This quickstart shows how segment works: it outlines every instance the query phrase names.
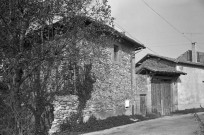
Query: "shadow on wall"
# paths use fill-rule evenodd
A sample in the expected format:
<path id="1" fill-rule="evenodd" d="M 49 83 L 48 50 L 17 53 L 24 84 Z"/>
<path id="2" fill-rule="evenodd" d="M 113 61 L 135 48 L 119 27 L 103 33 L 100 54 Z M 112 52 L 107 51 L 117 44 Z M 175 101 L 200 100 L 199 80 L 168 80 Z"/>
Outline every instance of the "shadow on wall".
<path id="1" fill-rule="evenodd" d="M 84 66 L 84 71 L 82 75 L 79 75 L 77 79 L 76 94 L 78 96 L 78 100 L 79 102 L 77 110 L 78 114 L 78 118 L 76 119 L 80 122 L 79 123 L 83 122 L 83 110 L 85 109 L 87 101 L 91 98 L 91 95 L 93 91 L 93 85 L 96 81 L 96 79 L 95 75 L 91 72 L 92 68 L 92 64 L 88 64 Z"/>

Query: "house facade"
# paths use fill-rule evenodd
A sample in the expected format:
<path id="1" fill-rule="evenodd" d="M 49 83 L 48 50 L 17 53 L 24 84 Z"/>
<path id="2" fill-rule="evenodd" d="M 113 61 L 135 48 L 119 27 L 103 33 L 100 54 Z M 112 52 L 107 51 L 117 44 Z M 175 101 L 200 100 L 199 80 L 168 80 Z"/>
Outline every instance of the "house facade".
<path id="1" fill-rule="evenodd" d="M 134 113 L 135 107 L 133 110 L 132 107 L 134 104 L 134 98 L 133 94 L 136 86 L 135 81 L 135 51 L 140 50 L 146 48 L 141 44 L 124 35 L 121 35 L 119 40 L 112 41 L 111 40 L 107 46 L 102 46 L 104 48 L 102 53 L 105 53 L 105 57 L 101 57 L 104 55 L 100 55 L 95 58 L 92 58 L 90 72 L 95 76 L 95 80 L 92 84 L 88 84 L 90 94 L 86 96 L 86 103 L 83 112 L 84 117 L 84 121 L 87 121 L 92 114 L 97 118 L 102 119 L 113 116 L 127 114 L 125 115 L 130 115 Z M 72 95 L 64 96 L 57 96 L 54 103 L 55 107 L 54 116 L 55 117 L 53 122 L 52 127 L 50 132 L 54 132 L 58 129 L 54 127 L 56 127 L 65 120 L 66 117 L 69 117 L 71 112 L 76 112 L 80 101 L 79 97 L 74 94 Z M 125 101 L 129 101 L 129 106 L 125 109 Z M 81 51 L 85 50 L 87 46 L 81 46 Z"/>
<path id="2" fill-rule="evenodd" d="M 203 82 L 204 78 L 204 65 L 203 61 L 204 57 L 202 52 L 197 52 L 194 43 L 192 49 L 187 51 L 176 59 L 160 56 L 149 54 L 144 57 L 138 62 L 136 64 L 137 81 L 141 83 L 141 79 L 145 80 L 143 84 L 138 84 L 137 97 L 138 97 L 137 104 L 139 109 L 139 113 L 143 114 L 150 113 L 155 113 L 161 115 L 168 115 L 172 112 L 179 110 L 183 110 L 187 109 L 198 108 L 202 105 L 204 105 L 204 90 L 203 92 L 204 86 Z M 142 90 L 141 87 L 145 87 Z"/>
<path id="3" fill-rule="evenodd" d="M 126 37 L 124 37 L 128 39 L 123 39 L 117 42 L 111 42 L 109 46 L 106 47 L 105 52 L 108 54 L 106 58 L 101 58 L 101 63 L 98 61 L 93 61 L 92 69 L 91 72 L 98 78 L 93 84 L 93 90 L 91 94 L 91 98 L 87 102 L 85 112 L 89 111 L 88 115 L 92 115 L 92 114 L 98 118 L 103 119 L 112 116 L 120 115 L 125 114 L 129 115 L 132 114 L 132 106 L 134 101 L 134 97 L 133 95 L 135 88 L 135 51 L 139 50 L 144 48 L 144 46 Z M 129 107 L 125 109 L 125 100 L 129 99 Z"/>

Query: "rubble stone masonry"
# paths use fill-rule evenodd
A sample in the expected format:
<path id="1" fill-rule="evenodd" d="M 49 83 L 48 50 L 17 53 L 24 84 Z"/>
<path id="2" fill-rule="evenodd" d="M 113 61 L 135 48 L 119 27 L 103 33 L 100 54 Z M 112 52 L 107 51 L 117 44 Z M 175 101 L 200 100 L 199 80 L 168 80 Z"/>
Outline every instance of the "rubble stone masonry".
<path id="1" fill-rule="evenodd" d="M 125 108 L 125 100 L 128 99 L 130 100 L 130 106 L 133 102 L 134 94 L 133 90 L 137 90 L 135 88 L 131 91 L 131 55 L 134 50 L 134 48 L 128 45 L 120 44 L 115 44 L 119 46 L 118 59 L 117 61 L 114 61 L 114 43 L 108 47 L 101 53 L 106 53 L 108 57 L 93 58 L 92 62 L 93 62 L 92 72 L 96 77 L 96 81 L 93 85 L 93 89 L 91 94 L 91 98 L 87 101 L 86 106 L 84 110 L 84 121 L 87 121 L 90 115 L 93 115 L 99 119 L 104 119 L 108 117 L 119 115 L 127 114 L 131 115 L 131 108 Z M 65 118 L 69 116 L 71 112 L 76 112 L 77 107 L 78 103 L 77 96 L 69 95 L 71 96 L 61 96 L 57 97 L 55 103 L 54 101 L 55 109 L 54 116 L 55 118 L 53 122 L 52 128 L 50 132 L 54 132 L 58 130 L 59 123 L 62 123 Z"/>

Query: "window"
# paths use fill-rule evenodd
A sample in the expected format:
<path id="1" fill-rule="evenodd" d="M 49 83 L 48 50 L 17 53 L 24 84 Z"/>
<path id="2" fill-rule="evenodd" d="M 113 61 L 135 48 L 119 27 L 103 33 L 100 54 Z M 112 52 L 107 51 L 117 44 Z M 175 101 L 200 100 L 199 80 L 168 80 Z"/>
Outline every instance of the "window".
<path id="1" fill-rule="evenodd" d="M 188 51 L 187 54 L 187 61 L 192 61 L 192 51 Z"/>
<path id="2" fill-rule="evenodd" d="M 119 59 L 119 46 L 115 45 L 114 46 L 114 54 L 113 58 L 114 56 L 114 61 L 118 61 Z"/>
<path id="3" fill-rule="evenodd" d="M 201 62 L 200 59 L 200 55 L 198 51 L 197 53 L 197 62 Z"/>

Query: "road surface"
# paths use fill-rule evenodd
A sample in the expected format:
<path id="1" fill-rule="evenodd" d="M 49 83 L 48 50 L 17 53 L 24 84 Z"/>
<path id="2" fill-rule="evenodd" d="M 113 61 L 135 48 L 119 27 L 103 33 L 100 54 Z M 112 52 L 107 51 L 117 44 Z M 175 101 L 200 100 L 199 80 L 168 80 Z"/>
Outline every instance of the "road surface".
<path id="1" fill-rule="evenodd" d="M 111 129 L 109 129 L 102 131 L 85 134 L 83 135 L 194 135 L 196 131 L 199 127 L 198 122 L 195 121 L 195 116 L 194 118 L 193 114 L 187 114 L 187 115 L 167 116 L 165 117 L 152 120 L 145 121 L 134 123 L 129 125 L 125 125 L 120 127 L 116 127 Z M 204 118 L 204 113 L 199 113 L 199 115 L 203 120 Z"/>

